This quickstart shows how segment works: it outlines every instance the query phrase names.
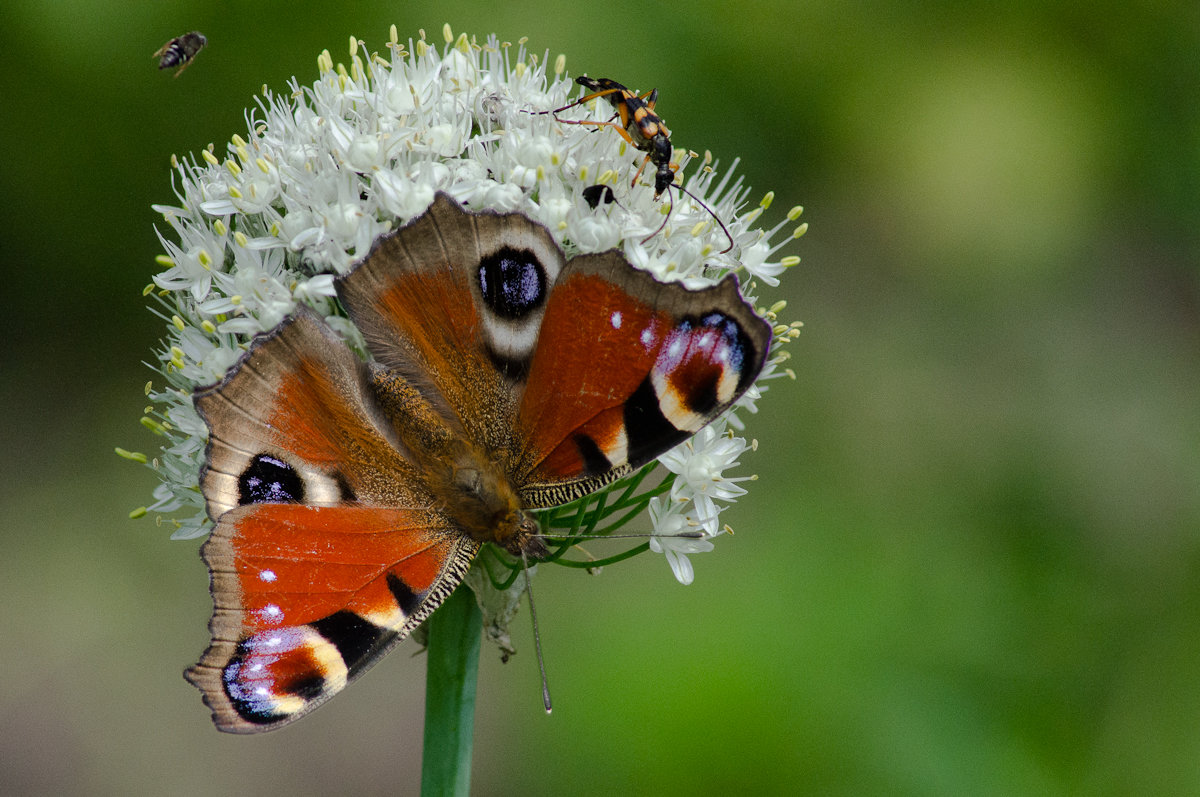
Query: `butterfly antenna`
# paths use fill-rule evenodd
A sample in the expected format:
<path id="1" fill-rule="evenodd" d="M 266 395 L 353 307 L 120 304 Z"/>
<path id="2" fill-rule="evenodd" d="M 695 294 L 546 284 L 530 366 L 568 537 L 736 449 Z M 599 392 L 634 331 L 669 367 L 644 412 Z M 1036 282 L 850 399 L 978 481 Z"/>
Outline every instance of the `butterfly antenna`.
<path id="1" fill-rule="evenodd" d="M 541 678 L 543 702 L 547 714 L 551 713 L 552 709 L 551 700 L 542 650 L 534 600 L 532 590 L 528 559 L 524 551 L 522 549 L 522 558 L 526 592 L 528 597 L 535 647 L 535 651 Z"/>
<path id="2" fill-rule="evenodd" d="M 663 538 L 704 539 L 710 536 L 704 531 L 686 531 L 672 534 L 655 534 L 651 532 L 637 533 L 611 534 L 596 535 L 587 537 L 588 541 L 601 541 L 613 539 L 646 539 L 654 537 Z M 540 538 L 548 540 L 579 540 L 579 536 L 540 534 Z"/>

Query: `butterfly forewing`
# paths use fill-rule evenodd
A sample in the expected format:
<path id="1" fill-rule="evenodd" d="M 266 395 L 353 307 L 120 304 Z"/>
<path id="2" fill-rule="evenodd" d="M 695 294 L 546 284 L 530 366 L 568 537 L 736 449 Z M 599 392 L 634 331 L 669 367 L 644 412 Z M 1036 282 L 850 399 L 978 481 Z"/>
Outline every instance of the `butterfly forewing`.
<path id="1" fill-rule="evenodd" d="M 463 577 L 478 545 L 448 526 L 444 517 L 434 512 L 353 505 L 326 507 L 268 503 L 243 506 L 224 515 L 202 551 L 211 572 L 214 603 L 211 644 L 198 664 L 187 671 L 188 679 L 202 690 L 219 728 L 236 732 L 251 732 L 272 729 L 306 714 L 368 668 L 435 609 Z"/>

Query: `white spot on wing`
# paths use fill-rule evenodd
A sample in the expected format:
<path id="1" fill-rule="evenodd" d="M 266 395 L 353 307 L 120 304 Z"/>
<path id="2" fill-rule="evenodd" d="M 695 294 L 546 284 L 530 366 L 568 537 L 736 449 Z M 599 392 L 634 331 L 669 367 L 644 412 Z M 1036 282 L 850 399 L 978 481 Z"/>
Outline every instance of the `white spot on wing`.
<path id="1" fill-rule="evenodd" d="M 620 329 L 622 324 L 622 315 L 620 311 L 614 311 L 611 316 L 611 322 L 614 329 Z"/>
<path id="2" fill-rule="evenodd" d="M 261 581 L 268 582 L 274 582 L 277 578 L 277 574 L 273 571 L 269 569 L 260 570 L 259 577 Z"/>

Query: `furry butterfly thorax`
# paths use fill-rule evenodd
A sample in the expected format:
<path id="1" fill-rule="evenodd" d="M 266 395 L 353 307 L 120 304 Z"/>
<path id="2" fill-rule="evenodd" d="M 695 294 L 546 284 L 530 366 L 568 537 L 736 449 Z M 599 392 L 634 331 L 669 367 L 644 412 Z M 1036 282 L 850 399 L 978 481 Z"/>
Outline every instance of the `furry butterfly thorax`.
<path id="1" fill-rule="evenodd" d="M 362 360 L 317 313 L 302 307 L 253 343 L 223 381 L 194 395 L 210 435 L 200 483 L 215 528 L 201 553 L 210 570 L 214 607 L 211 645 L 185 676 L 202 691 L 220 730 L 246 733 L 279 727 L 310 711 L 335 694 L 412 631 L 456 588 L 483 542 L 495 543 L 511 553 L 537 557 L 545 552 L 533 511 L 566 504 L 638 469 L 695 433 L 731 406 L 753 383 L 768 355 L 772 329 L 741 296 L 734 276 L 697 291 L 633 268 L 618 250 L 567 258 L 546 228 L 521 213 L 470 212 L 440 192 L 426 212 L 376 241 L 368 256 L 335 282 L 338 298 L 364 341 L 370 360 Z"/>

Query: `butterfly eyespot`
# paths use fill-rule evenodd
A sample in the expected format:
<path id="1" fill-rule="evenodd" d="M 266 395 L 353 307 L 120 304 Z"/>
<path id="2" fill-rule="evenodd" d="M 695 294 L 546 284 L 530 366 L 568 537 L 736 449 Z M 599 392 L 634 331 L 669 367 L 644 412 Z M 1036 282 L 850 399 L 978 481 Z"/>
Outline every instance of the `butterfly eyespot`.
<path id="1" fill-rule="evenodd" d="M 239 496 L 238 501 L 239 505 L 262 503 L 278 503 L 303 502 L 305 497 L 304 485 L 298 472 L 286 462 L 265 454 L 259 454 L 251 460 L 250 464 L 243 470 L 238 480 Z"/>
<path id="2" fill-rule="evenodd" d="M 347 675 L 345 664 L 335 645 L 311 627 L 303 626 L 269 630 L 250 636 L 238 644 L 236 652 L 221 673 L 224 689 L 234 708 L 243 719 L 254 724 L 271 724 L 294 714 L 327 691 L 335 690 L 345 683 Z"/>
<path id="3" fill-rule="evenodd" d="M 546 297 L 546 277 L 543 267 L 533 252 L 529 250 L 504 247 L 482 259 L 478 269 L 479 288 L 484 301 L 494 313 L 504 319 L 513 320 L 523 318 L 541 307 Z"/>

